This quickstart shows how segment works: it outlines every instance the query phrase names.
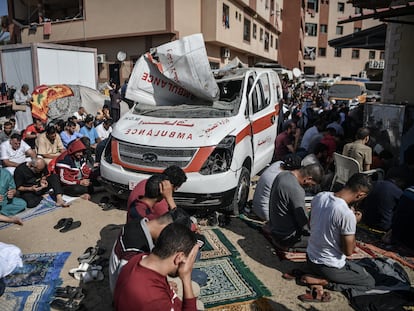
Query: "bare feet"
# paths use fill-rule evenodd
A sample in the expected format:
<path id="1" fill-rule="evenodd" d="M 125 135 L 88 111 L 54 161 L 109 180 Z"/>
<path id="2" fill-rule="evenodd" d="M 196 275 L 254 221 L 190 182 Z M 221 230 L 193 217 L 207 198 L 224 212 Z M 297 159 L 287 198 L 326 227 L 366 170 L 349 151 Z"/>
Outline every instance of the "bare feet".
<path id="1" fill-rule="evenodd" d="M 305 284 L 312 285 L 319 285 L 323 287 L 324 286 L 328 285 L 329 282 L 325 279 L 320 278 L 312 276 L 313 275 L 305 275 L 301 277 L 301 282 Z"/>
<path id="2" fill-rule="evenodd" d="M 85 200 L 90 200 L 91 198 L 91 196 L 87 193 L 80 195 L 80 199 L 81 198 Z"/>

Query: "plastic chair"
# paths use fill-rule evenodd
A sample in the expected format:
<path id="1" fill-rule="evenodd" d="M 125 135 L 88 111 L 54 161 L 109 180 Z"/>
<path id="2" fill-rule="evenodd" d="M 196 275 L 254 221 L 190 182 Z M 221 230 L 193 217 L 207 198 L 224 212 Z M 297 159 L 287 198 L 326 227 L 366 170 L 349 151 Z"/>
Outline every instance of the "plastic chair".
<path id="1" fill-rule="evenodd" d="M 345 184 L 352 175 L 356 173 L 361 173 L 366 174 L 370 176 L 374 176 L 377 175 L 377 180 L 384 179 L 384 171 L 379 168 L 366 171 L 362 171 L 358 162 L 353 158 L 346 156 L 340 154 L 335 152 L 334 154 L 335 168 L 335 174 L 331 184 L 330 190 L 332 191 L 333 187 L 334 187 L 335 183 Z"/>

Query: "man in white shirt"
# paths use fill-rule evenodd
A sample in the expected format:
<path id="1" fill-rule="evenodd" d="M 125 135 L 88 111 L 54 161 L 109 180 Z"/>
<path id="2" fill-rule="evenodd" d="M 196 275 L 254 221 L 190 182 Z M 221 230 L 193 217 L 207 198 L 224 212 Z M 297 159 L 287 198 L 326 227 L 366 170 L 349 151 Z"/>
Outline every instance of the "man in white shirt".
<path id="1" fill-rule="evenodd" d="M 36 154 L 34 150 L 26 143 L 22 139 L 21 135 L 17 134 L 12 134 L 9 140 L 3 142 L 0 146 L 2 165 L 13 175 L 16 167 L 20 164 L 24 162 L 30 161 L 31 158 L 35 158 Z"/>
<path id="2" fill-rule="evenodd" d="M 375 286 L 375 280 L 363 267 L 352 261 L 347 260 L 346 257 L 353 254 L 356 244 L 355 236 L 357 223 L 361 218 L 361 213 L 355 211 L 348 206 L 364 199 L 372 188 L 372 184 L 368 176 L 358 173 L 352 176 L 341 190 L 335 193 L 329 192 L 322 192 L 315 196 L 312 202 L 312 206 L 310 220 L 310 227 L 311 233 L 308 241 L 307 254 L 307 261 L 308 267 L 312 270 L 316 277 L 308 275 L 302 276 L 302 281 L 307 284 L 313 286 L 316 291 L 313 295 L 322 302 L 326 296 L 323 292 L 323 287 L 333 290 L 340 291 L 350 289 L 369 290 Z M 310 294 L 300 295 L 299 299 L 303 298 Z"/>
<path id="3" fill-rule="evenodd" d="M 106 119 L 96 127 L 96 130 L 98 134 L 102 141 L 108 138 L 111 133 L 112 133 L 112 120 L 110 119 Z"/>

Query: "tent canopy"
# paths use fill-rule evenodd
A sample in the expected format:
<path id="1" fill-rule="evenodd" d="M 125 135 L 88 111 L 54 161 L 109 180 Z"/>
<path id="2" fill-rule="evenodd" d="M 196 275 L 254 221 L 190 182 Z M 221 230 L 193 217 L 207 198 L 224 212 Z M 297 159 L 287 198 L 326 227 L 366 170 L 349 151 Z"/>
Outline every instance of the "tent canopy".
<path id="1" fill-rule="evenodd" d="M 385 50 L 385 45 L 386 31 L 387 27 L 385 23 L 377 26 L 373 27 L 353 33 L 349 35 L 328 41 L 329 46 L 336 48 L 353 48 L 368 49 Z"/>

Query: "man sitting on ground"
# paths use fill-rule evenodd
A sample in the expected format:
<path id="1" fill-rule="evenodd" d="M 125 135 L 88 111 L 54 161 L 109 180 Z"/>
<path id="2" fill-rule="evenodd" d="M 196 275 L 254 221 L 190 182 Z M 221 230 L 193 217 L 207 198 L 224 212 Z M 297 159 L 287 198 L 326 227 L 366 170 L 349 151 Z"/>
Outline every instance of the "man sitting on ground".
<path id="1" fill-rule="evenodd" d="M 86 162 L 85 155 L 86 147 L 80 140 L 76 140 L 69 145 L 67 151 L 64 152 L 57 158 L 55 170 L 59 176 L 63 189 L 64 194 L 71 196 L 79 196 L 84 199 L 89 200 L 90 196 L 93 192 L 93 186 L 90 179 L 91 173 L 92 173 L 90 168 Z"/>
<path id="2" fill-rule="evenodd" d="M 285 170 L 294 170 L 300 168 L 300 157 L 292 155 L 288 155 L 284 161 L 278 161 L 269 166 L 265 171 L 261 174 L 256 186 L 254 193 L 252 205 L 252 210 L 256 216 L 265 221 L 269 221 L 269 201 L 272 185 L 275 179 L 279 173 Z"/>
<path id="3" fill-rule="evenodd" d="M 13 175 L 16 167 L 20 164 L 28 161 L 32 158 L 36 157 L 36 153 L 28 144 L 23 141 L 21 135 L 14 133 L 16 134 L 12 134 L 9 140 L 2 143 L 0 149 L 1 147 L 1 155 L 2 165 Z"/>
<path id="4" fill-rule="evenodd" d="M 280 173 L 276 178 L 273 183 L 270 196 L 269 205 L 270 227 L 272 238 L 281 248 L 302 251 L 306 250 L 308 235 L 307 227 L 308 221 L 308 214 L 305 208 L 305 191 L 302 187 L 309 187 L 320 183 L 324 172 L 322 167 L 318 164 L 313 164 L 291 171 L 285 171 Z"/>
<path id="5" fill-rule="evenodd" d="M 72 121 L 67 121 L 64 131 L 61 132 L 60 135 L 62 142 L 65 148 L 73 141 L 79 138 L 83 137 L 83 135 L 77 131 L 76 130 L 76 123 Z"/>
<path id="6" fill-rule="evenodd" d="M 27 208 L 32 208 L 38 205 L 46 194 L 52 189 L 53 191 L 52 197 L 56 200 L 56 205 L 65 207 L 70 206 L 62 199 L 63 190 L 58 177 L 56 174 L 49 174 L 45 160 L 41 158 L 35 158 L 30 162 L 21 164 L 15 169 L 14 177 L 17 189 L 20 193 L 20 195 L 27 203 Z"/>
<path id="7" fill-rule="evenodd" d="M 85 119 L 84 126 L 82 126 L 80 130 L 80 134 L 89 138 L 90 142 L 90 146 L 94 151 L 96 148 L 97 144 L 101 142 L 101 139 L 98 134 L 95 127 L 94 126 L 94 118 L 92 115 L 88 115 Z"/>
<path id="8" fill-rule="evenodd" d="M 57 132 L 56 127 L 52 125 L 47 127 L 45 132 L 38 135 L 35 141 L 37 154 L 41 156 L 45 159 L 46 164 L 49 164 L 52 160 L 60 155 L 65 150 L 60 136 Z"/>
<path id="9" fill-rule="evenodd" d="M 114 296 L 115 308 L 118 311 L 140 310 L 142 311 L 165 310 L 173 310 L 177 311 L 182 310 L 193 311 L 197 310 L 196 305 L 196 298 L 192 289 L 191 274 L 196 256 L 199 248 L 195 234 L 184 225 L 172 223 L 167 226 L 161 233 L 151 254 L 140 254 L 135 256 L 123 267 L 116 284 Z M 178 276 L 182 280 L 183 286 L 183 300 L 181 301 L 170 285 L 167 280 L 167 276 Z"/>
<path id="10" fill-rule="evenodd" d="M 15 197 L 16 193 L 16 186 L 13 177 L 8 170 L 4 169 L 5 168 L 0 168 L 0 215 L 9 216 L 14 216 L 20 212 L 24 211 L 27 205 L 23 199 Z"/>
<path id="11" fill-rule="evenodd" d="M 11 122 L 10 121 L 6 121 L 3 125 L 3 130 L 4 131 L 0 132 L 0 143 L 2 143 L 5 141 L 9 140 L 12 134 L 17 133 L 15 134 L 19 134 L 19 132 L 13 129 L 13 126 Z"/>
<path id="12" fill-rule="evenodd" d="M 346 257 L 353 254 L 356 244 L 355 234 L 356 230 L 356 225 L 362 215 L 349 206 L 365 198 L 373 186 L 368 176 L 358 173 L 352 176 L 341 190 L 335 193 L 329 192 L 323 192 L 318 194 L 312 201 L 312 205 L 310 223 L 311 234 L 309 240 L 307 250 L 308 265 L 311 270 L 316 276 L 306 275 L 302 277 L 302 282 L 314 287 L 314 295 L 319 301 L 329 300 L 329 294 L 324 294 L 323 287 L 333 290 L 339 291 L 350 289 L 369 290 L 375 286 L 375 280 L 363 267 L 352 261 L 347 260 Z M 298 297 L 304 299 L 310 294 L 306 294 Z"/>
<path id="13" fill-rule="evenodd" d="M 185 172 L 179 167 L 175 165 L 173 165 L 166 168 L 162 173 L 162 174 L 166 175 L 173 188 L 173 191 L 176 191 L 187 179 Z M 130 194 L 128 200 L 127 204 L 128 212 L 135 203 L 140 197 L 144 196 L 145 192 L 146 183 L 148 179 L 145 179 L 138 183 Z M 176 207 L 175 203 L 172 197 L 169 200 L 163 199 L 155 204 L 152 209 L 154 214 L 161 216 L 170 210 Z"/>
<path id="14" fill-rule="evenodd" d="M 138 221 L 138 220 L 131 221 L 124 225 L 120 234 L 114 244 L 109 261 L 109 280 L 111 293 L 113 293 L 119 274 L 123 266 L 125 266 L 132 257 L 140 253 L 147 253 L 151 252 L 154 246 L 154 243 L 158 238 L 161 232 L 166 226 L 174 221 L 188 226 L 192 223 L 189 217 L 182 209 L 175 209 L 155 219 L 151 220 L 144 218 Z"/>
<path id="15" fill-rule="evenodd" d="M 33 124 L 29 125 L 24 131 L 22 135 L 23 140 L 33 149 L 36 147 L 35 142 L 36 139 L 39 134 L 44 132 L 44 128 L 43 123 L 40 119 L 33 118 Z"/>
<path id="16" fill-rule="evenodd" d="M 155 219 L 161 216 L 154 208 L 156 203 L 164 199 L 168 202 L 174 202 L 173 197 L 172 199 L 173 188 L 167 176 L 163 174 L 155 174 L 148 179 L 145 185 L 145 195 L 138 198 L 134 201 L 132 205 L 127 214 L 127 223 L 134 219 L 140 220 L 145 217 L 150 220 Z"/>

